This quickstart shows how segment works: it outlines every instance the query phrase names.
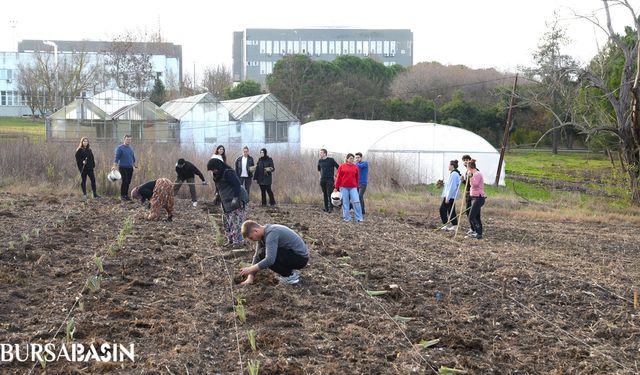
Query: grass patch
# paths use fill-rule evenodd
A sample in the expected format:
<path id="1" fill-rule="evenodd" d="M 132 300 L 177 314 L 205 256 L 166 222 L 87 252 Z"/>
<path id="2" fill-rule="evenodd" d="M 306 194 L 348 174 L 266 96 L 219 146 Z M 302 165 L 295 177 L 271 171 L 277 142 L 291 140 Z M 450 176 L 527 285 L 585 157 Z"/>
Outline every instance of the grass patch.
<path id="1" fill-rule="evenodd" d="M 9 138 L 23 136 L 38 139 L 36 140 L 44 139 L 45 135 L 45 125 L 43 119 L 34 119 L 18 117 L 0 117 L 0 137 L 9 137 Z"/>
<path id="2" fill-rule="evenodd" d="M 612 166 L 608 158 L 602 154 L 590 153 L 567 153 L 553 154 L 549 152 L 510 152 L 505 157 L 506 164 L 505 169 L 507 175 L 512 174 L 526 177 L 568 182 L 584 182 L 603 177 L 610 178 L 612 173 Z"/>

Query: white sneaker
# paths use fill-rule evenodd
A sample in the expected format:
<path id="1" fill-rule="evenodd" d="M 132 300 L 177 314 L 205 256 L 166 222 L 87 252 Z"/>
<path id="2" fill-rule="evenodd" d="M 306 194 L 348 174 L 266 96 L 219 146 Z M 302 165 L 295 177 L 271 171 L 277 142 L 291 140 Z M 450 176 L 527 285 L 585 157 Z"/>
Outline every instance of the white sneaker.
<path id="1" fill-rule="evenodd" d="M 464 237 L 467 238 L 475 238 L 477 237 L 477 233 L 473 232 L 474 233 L 471 233 Z"/>
<path id="2" fill-rule="evenodd" d="M 475 231 L 474 231 L 471 229 L 467 231 L 466 234 L 469 235 L 475 233 Z"/>
<path id="3" fill-rule="evenodd" d="M 289 285 L 293 285 L 298 283 L 299 281 L 299 273 L 297 270 L 293 270 L 290 276 L 284 277 L 286 276 L 279 276 L 279 279 L 280 283 Z"/>
<path id="4" fill-rule="evenodd" d="M 193 202 L 192 205 L 193 207 L 197 207 L 197 202 Z"/>
<path id="5" fill-rule="evenodd" d="M 444 231 L 448 230 L 449 226 L 448 224 L 446 225 L 445 225 L 439 229 Z"/>
<path id="6" fill-rule="evenodd" d="M 456 225 L 452 225 L 450 226 L 445 230 L 450 231 L 454 231 L 458 228 L 457 227 Z"/>

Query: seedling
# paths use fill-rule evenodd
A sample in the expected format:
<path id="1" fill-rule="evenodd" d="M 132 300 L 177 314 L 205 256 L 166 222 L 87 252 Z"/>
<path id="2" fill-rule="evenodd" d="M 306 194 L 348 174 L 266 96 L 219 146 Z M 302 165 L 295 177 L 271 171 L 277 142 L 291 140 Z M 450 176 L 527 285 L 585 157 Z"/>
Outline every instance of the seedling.
<path id="1" fill-rule="evenodd" d="M 102 277 L 97 275 L 95 275 L 90 277 L 87 281 L 85 286 L 89 289 L 92 293 L 98 291 L 100 288 Z"/>
<path id="2" fill-rule="evenodd" d="M 78 309 L 82 312 L 86 311 L 85 310 L 85 306 L 83 301 L 80 301 L 78 304 Z"/>
<path id="3" fill-rule="evenodd" d="M 441 375 L 449 375 L 462 374 L 466 374 L 467 372 L 463 370 L 453 368 L 449 368 L 444 366 L 441 366 L 438 371 L 438 374 Z"/>
<path id="4" fill-rule="evenodd" d="M 21 237 L 23 243 L 27 243 L 30 239 L 29 234 L 25 233 L 23 233 L 22 232 Z"/>
<path id="5" fill-rule="evenodd" d="M 253 352 L 254 351 L 255 352 L 257 348 L 256 345 L 256 334 L 255 330 L 251 329 L 252 330 L 247 331 L 247 335 L 250 346 Z"/>
<path id="6" fill-rule="evenodd" d="M 121 247 L 116 243 L 114 243 L 110 245 L 108 251 L 109 255 L 115 257 L 120 249 Z"/>
<path id="7" fill-rule="evenodd" d="M 421 340 L 420 343 L 417 344 L 418 347 L 422 349 L 425 349 L 432 346 L 437 344 L 438 342 L 439 344 L 440 339 L 435 339 L 431 340 Z"/>
<path id="8" fill-rule="evenodd" d="M 124 225 L 122 231 L 123 232 L 125 236 L 131 233 L 133 229 L 133 222 L 130 216 L 125 220 Z"/>
<path id="9" fill-rule="evenodd" d="M 47 362 L 45 357 L 38 354 L 38 360 L 43 370 L 45 370 L 45 374 L 46 372 L 46 368 Z"/>
<path id="10" fill-rule="evenodd" d="M 380 296 L 388 293 L 388 291 L 384 290 L 375 291 L 369 290 L 366 291 L 368 295 L 373 297 L 376 296 Z"/>
<path id="11" fill-rule="evenodd" d="M 243 304 L 243 300 L 241 296 L 236 296 L 236 304 L 234 307 L 236 314 L 241 322 L 244 323 L 246 322 L 246 311 Z"/>
<path id="12" fill-rule="evenodd" d="M 367 275 L 367 273 L 362 271 L 357 271 L 355 270 L 351 272 L 351 275 L 354 277 L 364 276 L 363 277 Z"/>
<path id="13" fill-rule="evenodd" d="M 73 336 L 75 332 L 75 322 L 73 316 L 69 321 L 68 319 L 65 329 L 66 338 L 67 342 L 69 342 L 73 341 Z"/>
<path id="14" fill-rule="evenodd" d="M 103 263 L 102 257 L 100 257 L 96 255 L 94 259 L 96 265 L 99 272 L 102 273 L 104 272 Z"/>
<path id="15" fill-rule="evenodd" d="M 249 360 L 248 363 L 247 367 L 248 369 L 249 375 L 258 375 L 259 373 L 260 361 L 256 360 Z"/>
<path id="16" fill-rule="evenodd" d="M 346 261 L 351 260 L 351 257 L 349 256 L 345 256 L 337 258 L 338 261 Z"/>
<path id="17" fill-rule="evenodd" d="M 403 323 L 406 323 L 414 319 L 410 317 L 405 317 L 397 315 L 396 314 L 393 318 L 395 321 Z"/>
<path id="18" fill-rule="evenodd" d="M 8 244 L 8 250 L 13 250 L 15 249 L 15 245 L 14 241 L 10 241 Z"/>
<path id="19" fill-rule="evenodd" d="M 39 238 L 40 233 L 40 229 L 38 228 L 33 228 L 31 232 L 32 236 L 37 238 L 38 236 Z"/>

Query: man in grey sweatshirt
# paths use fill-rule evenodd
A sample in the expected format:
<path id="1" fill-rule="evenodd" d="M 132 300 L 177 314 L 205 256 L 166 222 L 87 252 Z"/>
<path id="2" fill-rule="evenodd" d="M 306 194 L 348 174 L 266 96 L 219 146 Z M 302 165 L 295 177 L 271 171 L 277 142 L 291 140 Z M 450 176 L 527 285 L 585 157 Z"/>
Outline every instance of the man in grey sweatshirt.
<path id="1" fill-rule="evenodd" d="M 257 242 L 256 249 L 251 266 L 242 268 L 239 275 L 247 275 L 246 280 L 240 284 L 245 285 L 253 283 L 255 275 L 258 271 L 268 268 L 280 275 L 279 279 L 282 284 L 297 284 L 299 281 L 299 273 L 297 270 L 304 268 L 309 260 L 309 251 L 307 246 L 302 239 L 291 229 L 285 226 L 276 224 L 269 224 L 261 225 L 256 222 L 251 220 L 247 220 L 242 225 L 241 231 L 244 238 Z"/>

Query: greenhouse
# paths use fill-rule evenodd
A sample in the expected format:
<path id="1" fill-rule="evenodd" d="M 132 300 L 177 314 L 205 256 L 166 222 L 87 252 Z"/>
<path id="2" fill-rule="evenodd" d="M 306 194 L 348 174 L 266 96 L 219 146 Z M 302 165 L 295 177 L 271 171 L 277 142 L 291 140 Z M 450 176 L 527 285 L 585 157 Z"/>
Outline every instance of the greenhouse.
<path id="1" fill-rule="evenodd" d="M 448 162 L 457 159 L 460 163 L 460 170 L 463 174 L 462 155 L 468 154 L 477 161 L 478 169 L 483 172 L 485 183 L 492 184 L 495 180 L 499 158 L 499 153 L 488 141 L 474 133 L 461 128 L 445 125 L 429 123 L 378 121 L 342 119 L 343 120 L 323 120 L 306 123 L 301 126 L 301 150 L 316 150 L 324 148 L 333 154 L 338 162 L 342 162 L 346 153 L 362 152 L 366 158 L 377 160 L 390 160 L 394 168 L 398 168 L 409 183 L 434 183 L 448 175 Z M 504 163 L 499 183 L 504 186 Z"/>

